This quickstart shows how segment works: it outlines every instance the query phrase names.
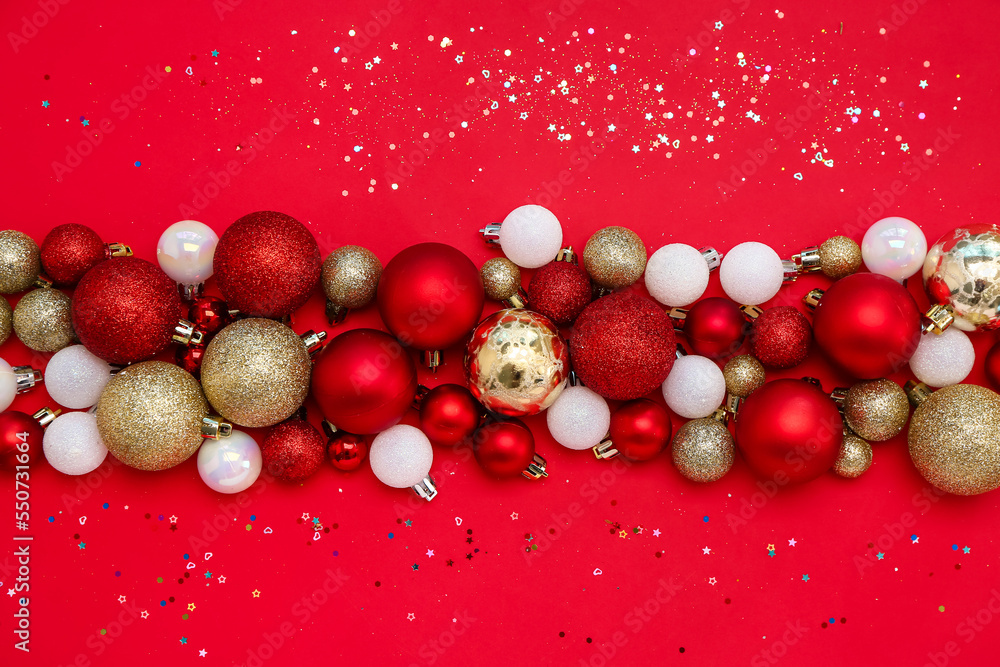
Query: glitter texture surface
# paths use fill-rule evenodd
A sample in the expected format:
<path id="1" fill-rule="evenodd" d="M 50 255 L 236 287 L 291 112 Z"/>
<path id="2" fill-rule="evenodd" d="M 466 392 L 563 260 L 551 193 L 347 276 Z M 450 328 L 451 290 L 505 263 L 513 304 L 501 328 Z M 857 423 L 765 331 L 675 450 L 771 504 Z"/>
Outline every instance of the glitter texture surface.
<path id="1" fill-rule="evenodd" d="M 841 447 L 837 459 L 834 464 L 833 469 L 836 474 L 845 478 L 855 478 L 867 471 L 872 462 L 872 449 L 869 443 L 856 435 L 845 430 Z"/>
<path id="2" fill-rule="evenodd" d="M 641 277 L 646 265 L 647 254 L 643 242 L 634 231 L 621 226 L 610 226 L 599 230 L 590 237 L 583 252 L 583 259 L 586 270 L 595 283 L 603 287 L 614 289 L 631 285 Z"/>
<path id="3" fill-rule="evenodd" d="M 498 257 L 486 261 L 480 269 L 480 275 L 487 297 L 494 300 L 503 301 L 516 294 L 521 287 L 521 276 L 519 267 L 507 258 Z"/>
<path id="4" fill-rule="evenodd" d="M 684 477 L 692 481 L 704 483 L 718 480 L 726 474 L 732 466 L 734 458 L 734 441 L 728 429 L 720 422 L 712 418 L 700 418 L 685 423 L 677 432 L 672 443 L 671 450 L 672 459 L 675 466 Z"/>
<path id="5" fill-rule="evenodd" d="M 808 320 L 796 308 L 789 306 L 780 306 L 766 310 L 754 322 L 750 339 L 750 351 L 764 366 L 779 369 L 790 368 L 799 364 L 808 356 L 812 335 L 812 328 Z"/>
<path id="6" fill-rule="evenodd" d="M 323 262 L 321 276 L 322 287 L 327 298 L 333 305 L 345 308 L 360 308 L 368 304 L 374 298 L 382 271 L 382 265 L 376 255 L 366 248 L 351 245 L 341 247 L 333 251 Z"/>
<path id="7" fill-rule="evenodd" d="M 855 241 L 844 236 L 833 236 L 822 243 L 819 248 L 820 264 L 821 271 L 828 277 L 832 279 L 838 279 L 854 273 L 860 268 L 862 261 L 862 255 L 860 247 Z"/>
<path id="8" fill-rule="evenodd" d="M 31 291 L 22 297 L 13 311 L 13 329 L 17 336 L 27 347 L 39 352 L 55 352 L 71 344 L 74 340 L 75 336 L 71 320 L 71 298 L 58 289 L 46 288 Z"/>
<path id="9" fill-rule="evenodd" d="M 877 442 L 888 440 L 901 432 L 909 418 L 909 402 L 905 393 L 898 383 L 885 379 L 856 383 L 847 392 L 843 406 L 844 418 L 850 428 L 861 437 L 867 440 Z"/>
<path id="10" fill-rule="evenodd" d="M 744 354 L 735 356 L 726 363 L 723 370 L 727 390 L 730 394 L 740 397 L 746 397 L 765 383 L 765 371 L 761 363 L 754 356 Z"/>
<path id="11" fill-rule="evenodd" d="M 592 288 L 590 279 L 586 271 L 578 265 L 570 262 L 556 261 L 547 264 L 536 271 L 529 284 L 528 295 L 530 307 L 552 319 L 558 325 L 569 325 L 592 300 Z"/>
<path id="12" fill-rule="evenodd" d="M 104 243 L 95 231 L 84 225 L 73 223 L 67 223 L 53 228 L 44 239 L 40 251 L 41 265 L 46 275 L 56 286 L 73 286 L 93 267 L 107 258 L 107 251 Z"/>
<path id="13" fill-rule="evenodd" d="M 317 471 L 326 457 L 326 444 L 322 436 L 316 428 L 303 419 L 291 419 L 276 426 L 263 441 L 261 448 L 264 469 L 277 479 L 288 482 L 296 482 L 307 478 Z"/>
<path id="14" fill-rule="evenodd" d="M 32 286 L 37 278 L 41 269 L 40 250 L 37 244 L 27 235 L 21 232 L 13 230 L 2 230 L 0 234 L 0 293 L 11 294 L 23 291 Z"/>
<path id="15" fill-rule="evenodd" d="M 9 301 L 4 297 L 0 297 L 0 346 L 6 341 L 12 332 L 13 325 L 12 316 L 12 310 Z"/>

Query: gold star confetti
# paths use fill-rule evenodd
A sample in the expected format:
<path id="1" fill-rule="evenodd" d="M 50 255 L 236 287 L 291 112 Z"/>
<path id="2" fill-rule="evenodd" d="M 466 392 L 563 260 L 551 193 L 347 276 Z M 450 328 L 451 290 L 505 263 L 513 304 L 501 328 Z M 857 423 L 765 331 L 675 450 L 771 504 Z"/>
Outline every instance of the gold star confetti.
<path id="1" fill-rule="evenodd" d="M 252 592 L 252 596 L 255 598 L 259 598 L 260 596 L 260 591 L 256 589 Z"/>

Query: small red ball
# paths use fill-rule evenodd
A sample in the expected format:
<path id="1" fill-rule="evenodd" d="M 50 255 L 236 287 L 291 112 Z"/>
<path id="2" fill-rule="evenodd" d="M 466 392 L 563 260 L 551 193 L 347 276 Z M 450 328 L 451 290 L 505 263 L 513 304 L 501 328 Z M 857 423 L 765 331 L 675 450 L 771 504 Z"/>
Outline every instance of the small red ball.
<path id="1" fill-rule="evenodd" d="M 200 377 L 200 370 L 206 347 L 205 345 L 182 345 L 177 347 L 175 354 L 175 363 L 181 368 L 196 377 Z"/>
<path id="2" fill-rule="evenodd" d="M 464 386 L 453 384 L 443 384 L 429 391 L 422 399 L 419 412 L 420 428 L 434 445 L 452 447 L 460 444 L 473 435 L 481 422 L 482 406 Z"/>
<path id="3" fill-rule="evenodd" d="M 592 287 L 590 279 L 584 268 L 571 262 L 553 261 L 539 268 L 533 276 L 527 289 L 529 308 L 548 317 L 558 325 L 567 325 L 573 322 L 592 299 Z"/>
<path id="4" fill-rule="evenodd" d="M 214 256 L 214 270 L 216 279 L 228 305 L 248 316 L 279 318 L 290 314 L 306 302 L 318 284 L 321 270 L 320 252 L 313 234 L 297 220 L 285 214 L 269 211 L 259 211 L 240 218 L 225 231 L 219 241 Z"/>
<path id="5" fill-rule="evenodd" d="M 611 415 L 610 438 L 613 445 L 624 457 L 635 461 L 645 461 L 654 458 L 665 449 L 672 435 L 672 425 L 667 409 L 650 399 L 635 399 L 622 405 Z"/>
<path id="6" fill-rule="evenodd" d="M 995 389 L 1000 390 L 1000 342 L 996 342 L 989 350 L 985 358 L 985 373 L 987 378 Z"/>
<path id="7" fill-rule="evenodd" d="M 220 298 L 211 296 L 197 297 L 190 305 L 187 319 L 206 335 L 213 335 L 232 322 L 233 318 L 230 314 L 230 310 L 226 302 Z"/>
<path id="8" fill-rule="evenodd" d="M 306 479 L 318 470 L 326 456 L 326 447 L 322 436 L 319 431 L 305 420 L 294 418 L 276 425 L 264 439 L 261 449 L 264 469 L 280 481 L 289 482 L 296 482 Z"/>
<path id="9" fill-rule="evenodd" d="M 742 344 L 748 328 L 745 316 L 736 303 L 723 297 L 709 297 L 698 302 L 688 311 L 683 327 L 683 333 L 695 354 L 715 359 L 720 359 L 735 354 Z"/>
<path id="10" fill-rule="evenodd" d="M 46 236 L 40 248 L 40 258 L 44 272 L 56 286 L 74 286 L 91 268 L 108 258 L 105 244 L 95 231 L 84 225 L 73 223 L 68 223 L 54 227 Z"/>
<path id="11" fill-rule="evenodd" d="M 126 364 L 149 359 L 165 349 L 172 339 L 173 331 L 179 320 L 182 308 L 176 284 L 156 265 L 135 257 L 111 258 L 95 266 L 83 277 L 73 295 L 71 310 L 73 326 L 81 343 L 96 356 L 113 363 Z"/>
<path id="12" fill-rule="evenodd" d="M 530 430 L 524 423 L 516 419 L 511 419 L 506 421 L 489 423 L 482 426 L 474 435 L 473 452 L 481 467 L 489 474 L 496 477 L 512 477 L 520 475 L 533 461 L 535 450 L 534 438 Z"/>
<path id="13" fill-rule="evenodd" d="M 42 458 L 43 452 L 43 429 L 37 421 L 30 416 L 20 411 L 8 410 L 0 414 L 0 469 L 7 471 L 14 471 L 17 466 L 32 465 Z"/>
<path id="14" fill-rule="evenodd" d="M 358 469 L 367 457 L 368 449 L 367 439 L 363 436 L 339 431 L 328 442 L 328 455 L 334 467 L 345 472 L 350 472 Z"/>
<path id="15" fill-rule="evenodd" d="M 660 386 L 667 376 L 674 362 L 676 346 L 672 325 L 664 311 L 650 300 L 628 291 L 612 294 L 598 299 L 587 306 L 577 319 L 570 341 L 570 353 L 574 370 L 586 386 L 607 399 L 630 400 L 644 396 Z"/>
<path id="16" fill-rule="evenodd" d="M 787 306 L 780 306 L 766 310 L 754 321 L 750 341 L 750 351 L 763 365 L 771 368 L 782 369 L 790 368 L 803 362 L 807 358 L 812 338 L 812 328 L 806 317 L 793 307 Z"/>

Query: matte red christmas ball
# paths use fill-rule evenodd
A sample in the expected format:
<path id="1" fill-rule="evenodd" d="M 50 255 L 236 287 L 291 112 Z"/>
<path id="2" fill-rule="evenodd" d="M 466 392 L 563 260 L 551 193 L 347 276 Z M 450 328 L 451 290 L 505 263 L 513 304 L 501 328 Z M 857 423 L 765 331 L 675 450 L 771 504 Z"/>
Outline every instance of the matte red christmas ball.
<path id="1" fill-rule="evenodd" d="M 630 292 L 618 292 L 598 299 L 587 306 L 577 319 L 570 340 L 570 355 L 575 372 L 587 387 L 606 398 L 621 400 L 629 400 L 641 397 L 660 387 L 667 376 L 674 362 L 676 346 L 672 324 L 663 310 L 651 300 Z"/>
<path id="2" fill-rule="evenodd" d="M 111 258 L 92 268 L 82 279 L 73 294 L 71 311 L 74 330 L 83 345 L 95 355 L 112 363 L 127 364 L 152 358 L 171 342 L 175 327 L 181 318 L 182 308 L 176 284 L 157 266 L 145 260 L 134 257 Z"/>
<path id="3" fill-rule="evenodd" d="M 663 451 L 669 442 L 672 434 L 672 424 L 666 408 L 650 399 L 635 399 L 622 405 L 611 415 L 610 438 L 613 445 L 622 455 L 631 460 L 642 461 L 653 459 Z"/>
<path id="4" fill-rule="evenodd" d="M 746 461 L 758 476 L 779 484 L 811 481 L 831 468 L 838 456 L 843 432 L 842 418 L 833 400 L 819 388 L 807 381 L 792 379 L 780 379 L 768 383 L 747 397 L 736 417 L 736 443 Z"/>
<path id="5" fill-rule="evenodd" d="M 764 366 L 780 369 L 790 368 L 803 362 L 807 357 L 813 336 L 812 327 L 807 318 L 794 307 L 780 306 L 766 310 L 754 321 L 750 338 L 750 351 Z"/>
<path id="6" fill-rule="evenodd" d="M 695 354 L 715 359 L 720 359 L 735 354 L 742 344 L 748 328 L 745 316 L 737 304 L 729 299 L 721 297 L 709 297 L 694 304 L 688 312 L 683 327 L 683 333 Z"/>
<path id="7" fill-rule="evenodd" d="M 473 435 L 481 421 L 482 407 L 466 387 L 455 384 L 443 384 L 430 390 L 421 400 L 419 414 L 421 429 L 433 445 L 449 447 L 453 447 L 460 444 Z"/>
<path id="8" fill-rule="evenodd" d="M 54 227 L 46 236 L 40 248 L 40 257 L 44 273 L 51 279 L 56 286 L 73 286 L 93 267 L 108 258 L 107 247 L 98 234 L 87 226 L 75 223 L 68 223 Z"/>
<path id="9" fill-rule="evenodd" d="M 326 454 L 326 444 L 319 431 L 305 420 L 294 418 L 281 423 L 274 427 L 264 440 L 261 449 L 264 469 L 280 481 L 293 482 L 304 480 L 316 472 L 324 461 Z"/>
<path id="10" fill-rule="evenodd" d="M 17 466 L 29 466 L 37 462 L 43 455 L 42 443 L 44 434 L 42 426 L 32 417 L 20 411 L 8 410 L 0 414 L 0 469 L 13 472 Z"/>
<path id="11" fill-rule="evenodd" d="M 365 434 L 378 433 L 397 423 L 412 403 L 417 387 L 417 376 L 414 364 L 409 355 L 392 336 L 380 331 L 369 329 L 356 329 L 339 335 L 330 342 L 313 369 L 312 380 L 312 392 L 325 417 L 338 428 L 352 433 Z"/>
<path id="12" fill-rule="evenodd" d="M 858 273 L 843 278 L 836 282 L 824 293 L 816 307 L 813 322 L 814 335 L 818 346 L 836 363 L 853 376 L 862 379 L 875 379 L 889 376 L 905 365 L 916 350 L 921 334 L 921 314 L 913 298 L 905 288 L 894 280 L 883 275 L 868 273 Z"/>
<path id="13" fill-rule="evenodd" d="M 584 268 L 571 262 L 561 261 L 553 261 L 539 268 L 533 276 L 528 287 L 528 302 L 531 309 L 548 317 L 558 325 L 569 325 L 592 300 L 592 287 L 590 279 Z"/>
<path id="14" fill-rule="evenodd" d="M 305 303 L 318 285 L 321 269 L 321 260 L 318 246 L 312 233 L 293 217 L 274 211 L 259 211 L 242 217 L 233 223 L 222 235 L 214 253 L 214 274 L 220 289 L 229 307 L 238 310 L 244 315 L 277 318 L 290 314 Z"/>
<path id="15" fill-rule="evenodd" d="M 529 428 L 521 420 L 511 419 L 503 422 L 492 422 L 485 424 L 475 433 L 473 441 L 473 451 L 476 459 L 485 471 L 494 477 L 510 477 L 519 476 L 533 461 L 535 453 L 535 445 L 533 436 Z"/>
<path id="16" fill-rule="evenodd" d="M 986 376 L 995 389 L 1000 390 L 1000 342 L 996 342 L 990 349 L 985 357 L 984 368 Z"/>
<path id="17" fill-rule="evenodd" d="M 327 453 L 333 466 L 341 471 L 350 472 L 358 469 L 367 457 L 368 449 L 368 442 L 366 436 L 349 433 L 342 431 L 338 431 L 329 440 Z"/>

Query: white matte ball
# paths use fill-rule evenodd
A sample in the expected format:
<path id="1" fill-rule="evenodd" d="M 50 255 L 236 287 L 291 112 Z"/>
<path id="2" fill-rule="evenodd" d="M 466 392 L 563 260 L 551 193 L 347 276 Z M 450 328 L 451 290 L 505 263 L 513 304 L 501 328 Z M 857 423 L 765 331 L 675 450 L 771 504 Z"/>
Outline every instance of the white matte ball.
<path id="1" fill-rule="evenodd" d="M 545 208 L 537 205 L 524 205 L 513 210 L 502 222 L 499 233 L 499 243 L 505 255 L 518 266 L 525 268 L 538 268 L 554 260 L 562 245 L 563 233 L 561 225 L 555 215 Z"/>
<path id="2" fill-rule="evenodd" d="M 44 380 L 47 391 L 52 399 L 62 406 L 72 409 L 81 409 L 88 408 L 96 404 L 106 384 L 110 381 L 112 369 L 107 362 L 93 354 L 82 345 L 73 345 L 60 350 L 49 360 L 44 373 Z"/>
<path id="3" fill-rule="evenodd" d="M 0 358 L 0 411 L 6 410 L 12 403 L 17 394 L 17 385 L 16 376 L 10 364 L 4 360 Z"/>
<path id="4" fill-rule="evenodd" d="M 952 326 L 939 335 L 929 333 L 922 336 L 915 352 L 909 362 L 911 369 L 920 381 L 932 387 L 944 387 L 959 383 L 965 379 L 971 371 L 976 359 L 973 344 L 966 333 Z"/>
<path id="5" fill-rule="evenodd" d="M 888 217 L 875 222 L 865 233 L 861 246 L 863 261 L 871 272 L 888 276 L 900 282 L 911 276 L 921 269 L 927 253 L 927 244 L 925 236 L 918 226 L 910 220 L 900 217 Z"/>
<path id="6" fill-rule="evenodd" d="M 45 457 L 53 468 L 67 475 L 83 475 L 96 470 L 104 461 L 108 452 L 98 430 L 96 416 L 87 412 L 70 412 L 59 416 L 46 427 L 43 438 L 43 450 Z"/>
<path id="7" fill-rule="evenodd" d="M 214 253 L 219 240 L 218 235 L 209 227 L 203 223 L 192 220 L 184 220 L 169 226 L 160 237 L 157 247 L 157 259 L 161 268 L 173 280 L 184 285 L 196 285 L 205 282 L 214 273 Z"/>
<path id="8" fill-rule="evenodd" d="M 772 248 L 759 242 L 745 242 L 734 247 L 724 256 L 720 269 L 720 279 L 723 289 L 731 299 L 739 304 L 756 305 L 763 303 L 774 297 L 782 286 L 784 274 L 782 260 Z"/>
<path id="9" fill-rule="evenodd" d="M 262 456 L 258 445 L 252 436 L 239 430 L 233 430 L 230 436 L 214 440 L 206 439 L 198 451 L 197 465 L 200 476 L 207 486 L 218 492 L 229 494 L 239 493 L 251 487 L 258 478 L 262 468 Z"/>
<path id="10" fill-rule="evenodd" d="M 398 488 L 412 487 L 418 484 L 429 474 L 433 461 L 433 449 L 426 435 L 418 428 L 407 425 L 396 425 L 378 434 L 373 441 L 369 451 L 369 458 L 372 470 L 378 479 L 387 486 Z"/>
<path id="11" fill-rule="evenodd" d="M 687 244 L 675 243 L 661 247 L 647 261 L 645 273 L 645 285 L 651 296 L 661 304 L 674 307 L 685 307 L 701 297 L 708 285 L 710 272 L 707 261 L 698 250 Z"/>
<path id="12" fill-rule="evenodd" d="M 721 370 L 715 362 L 705 357 L 696 355 L 687 355 L 677 359 L 662 387 L 662 393 L 670 409 L 679 416 L 690 419 L 702 418 L 711 415 L 722 403 L 725 398 L 726 388 L 724 376 Z"/>
<path id="13" fill-rule="evenodd" d="M 546 415 L 548 429 L 555 440 L 560 444 L 572 450 L 583 450 L 591 448 L 601 442 L 608 433 L 611 417 L 610 409 L 605 399 L 585 386 L 572 386 L 564 389 L 553 405 L 548 408 Z"/>

